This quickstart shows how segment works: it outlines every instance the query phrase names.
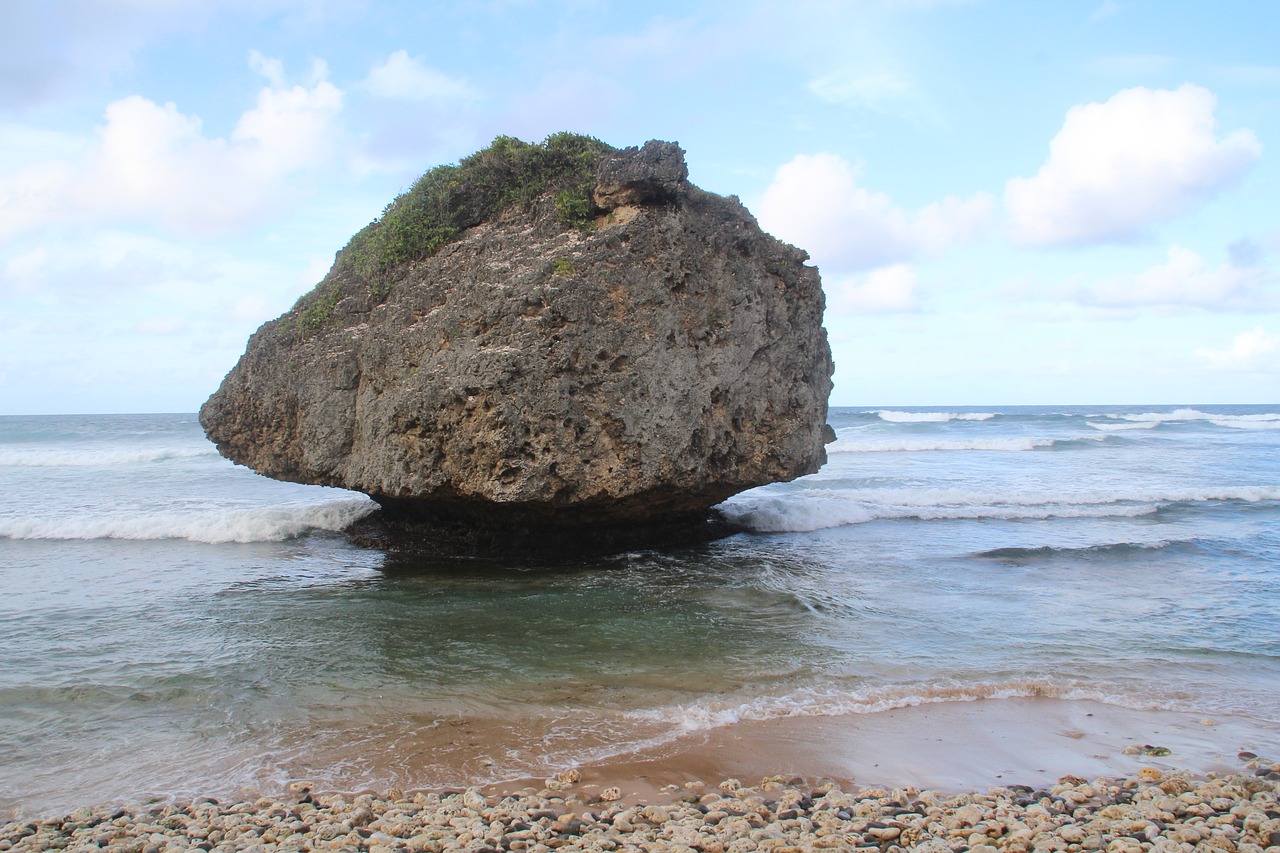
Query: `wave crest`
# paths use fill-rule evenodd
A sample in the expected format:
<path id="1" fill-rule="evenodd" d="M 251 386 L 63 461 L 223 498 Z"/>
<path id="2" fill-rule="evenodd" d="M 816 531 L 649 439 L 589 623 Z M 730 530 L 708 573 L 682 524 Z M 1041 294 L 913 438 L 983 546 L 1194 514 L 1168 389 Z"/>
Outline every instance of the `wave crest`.
<path id="1" fill-rule="evenodd" d="M 207 447 L 191 448 L 94 449 L 0 448 L 0 467 L 90 467 L 144 464 L 171 460 L 218 456 L 216 449 L 211 445 Z"/>
<path id="2" fill-rule="evenodd" d="M 810 489 L 783 494 L 747 493 L 730 499 L 718 507 L 729 519 L 758 533 L 808 532 L 887 519 L 950 520 L 962 519 L 1037 520 L 1056 518 L 1095 518 L 1136 517 L 1155 514 L 1165 507 L 1176 504 L 1230 501 L 1249 503 L 1280 501 L 1280 486 L 1247 486 L 1124 492 L 1038 493 L 994 496 L 987 492 L 952 490 L 867 489 L 863 490 Z"/>
<path id="3" fill-rule="evenodd" d="M 295 503 L 261 507 L 210 510 L 184 513 L 159 511 L 87 517 L 31 518 L 0 519 L 0 538 L 16 539 L 77 540 L 108 539 L 137 540 L 181 539 L 212 544 L 281 541 L 315 530 L 339 532 L 374 510 L 376 504 L 368 499 L 351 497 L 319 503 Z"/>
<path id="4" fill-rule="evenodd" d="M 1106 435 L 1092 435 L 1075 438 L 1062 439 L 1013 437 L 977 439 L 943 439 L 920 437 L 860 438 L 841 438 L 827 447 L 828 454 L 837 453 L 981 451 L 1000 452 L 1018 452 L 1061 448 L 1076 445 L 1089 445 L 1109 439 Z"/>
<path id="5" fill-rule="evenodd" d="M 1235 415 L 1207 412 L 1189 408 L 1165 412 L 1153 412 L 1130 414 L 1101 415 L 1096 417 L 1139 425 L 1131 428 L 1151 428 L 1167 423 L 1201 422 L 1224 428 L 1247 429 L 1280 429 L 1280 413 L 1268 413 Z M 1099 424 L 1090 422 L 1090 426 L 1103 429 L 1125 429 L 1124 425 L 1103 422 Z"/>
<path id="6" fill-rule="evenodd" d="M 984 421 L 996 417 L 996 413 L 992 412 L 910 412 L 891 410 L 877 410 L 873 412 L 882 420 L 891 423 L 941 423 L 954 420 L 967 421 Z"/>
<path id="7" fill-rule="evenodd" d="M 636 719 L 677 725 L 685 732 L 710 730 L 746 721 L 758 721 L 790 717 L 835 716 L 878 713 L 901 708 L 950 702 L 967 702 L 991 699 L 1036 698 L 1091 700 L 1139 710 L 1169 709 L 1171 697 L 1147 697 L 1145 701 L 1117 690 L 1113 691 L 1103 686 L 1068 682 L 1059 683 L 1048 679 L 1025 678 L 1000 681 L 965 683 L 956 681 L 922 684 L 884 686 L 865 690 L 842 691 L 837 689 L 801 688 L 780 696 L 766 696 L 739 702 L 720 699 L 708 699 L 688 704 L 631 712 L 628 716 Z"/>

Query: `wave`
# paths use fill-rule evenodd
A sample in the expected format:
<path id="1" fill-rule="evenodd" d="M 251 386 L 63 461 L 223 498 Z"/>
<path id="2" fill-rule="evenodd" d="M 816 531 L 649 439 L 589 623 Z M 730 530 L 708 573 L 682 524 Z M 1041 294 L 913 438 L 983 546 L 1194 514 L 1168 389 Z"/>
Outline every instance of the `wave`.
<path id="1" fill-rule="evenodd" d="M 1199 540 L 1159 540 L 1151 542 L 1130 542 L 1112 543 L 1084 546 L 1068 546 L 1004 547 L 978 552 L 975 556 L 992 559 L 1014 561 L 1069 555 L 1108 555 L 1128 552 L 1157 551 L 1179 547 L 1194 546 Z"/>
<path id="2" fill-rule="evenodd" d="M 263 507 L 214 509 L 200 512 L 144 512 L 132 514 L 89 517 L 33 518 L 0 519 L 0 538 L 32 540 L 81 540 L 104 539 L 140 540 L 180 539 L 213 544 L 279 541 L 295 537 L 314 530 L 339 531 L 373 511 L 377 504 L 362 497 L 333 500 L 323 503 L 297 503 Z"/>
<path id="3" fill-rule="evenodd" d="M 1147 430 L 1152 429 L 1158 426 L 1159 422 L 1154 421 L 1148 422 L 1114 423 L 1105 423 L 1090 421 L 1085 421 L 1088 426 L 1095 429 L 1106 431 Z"/>
<path id="4" fill-rule="evenodd" d="M 1154 412 L 1130 414 L 1110 414 L 1093 416 L 1099 419 L 1108 419 L 1153 427 L 1164 423 L 1187 422 L 1206 422 L 1218 427 L 1245 429 L 1280 429 L 1280 413 L 1267 413 L 1234 415 L 1206 412 L 1188 408 L 1175 410 L 1171 412 Z M 1091 422 L 1090 426 L 1111 429 L 1124 427 L 1104 422 L 1101 427 Z"/>
<path id="5" fill-rule="evenodd" d="M 1237 419 L 1221 418 L 1212 418 L 1208 421 L 1215 426 L 1238 429 L 1259 430 L 1273 430 L 1280 429 L 1280 415 L 1273 419 L 1264 419 L 1252 420 L 1244 419 L 1248 416 L 1241 416 Z"/>
<path id="6" fill-rule="evenodd" d="M 986 451 L 999 452 L 1016 452 L 1055 449 L 1073 446 L 1088 445 L 1108 440 L 1108 435 L 1092 435 L 1065 439 L 1013 437 L 957 440 L 903 437 L 865 439 L 841 438 L 827 447 L 827 453 L 882 452 Z"/>
<path id="7" fill-rule="evenodd" d="M 926 684 L 894 685 L 851 691 L 806 687 L 778 696 L 766 696 L 739 702 L 722 699 L 707 699 L 692 703 L 630 712 L 633 719 L 673 724 L 685 732 L 705 731 L 744 722 L 796 717 L 835 716 L 878 713 L 901 708 L 944 703 L 1016 698 L 1044 698 L 1070 700 L 1090 700 L 1137 710 L 1169 710 L 1181 697 L 1144 695 L 1140 698 L 1122 689 L 1070 681 L 1061 683 L 1041 678 L 1015 678 L 1010 680 L 966 683 L 947 681 Z"/>
<path id="8" fill-rule="evenodd" d="M 878 415 L 884 421 L 894 423 L 941 423 L 953 420 L 968 421 L 982 421 L 995 418 L 997 413 L 991 412 L 910 412 L 890 410 L 877 410 L 871 413 Z"/>
<path id="9" fill-rule="evenodd" d="M 995 520 L 1043 520 L 1057 518 L 1083 518 L 1136 517 L 1155 514 L 1170 505 L 1225 501 L 1251 503 L 1280 501 L 1280 487 L 1254 486 L 1129 492 L 1033 493 L 995 496 L 989 493 L 960 490 L 849 490 L 812 489 L 786 494 L 761 494 L 734 497 L 718 507 L 732 521 L 758 533 L 808 532 L 881 520 L 909 519 L 928 520 L 990 519 Z"/>
<path id="10" fill-rule="evenodd" d="M 0 467 L 89 467 L 142 464 L 181 459 L 218 456 L 216 449 L 210 446 L 195 448 L 155 448 L 130 450 L 116 449 L 24 449 L 0 448 Z"/>

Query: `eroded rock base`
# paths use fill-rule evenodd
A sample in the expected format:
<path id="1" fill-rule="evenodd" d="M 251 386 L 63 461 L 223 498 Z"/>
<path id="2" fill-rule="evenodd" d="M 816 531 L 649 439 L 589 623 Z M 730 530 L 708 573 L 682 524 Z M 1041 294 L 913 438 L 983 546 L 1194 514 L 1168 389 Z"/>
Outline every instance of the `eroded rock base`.
<path id="1" fill-rule="evenodd" d="M 716 510 L 676 513 L 641 519 L 595 518 L 584 523 L 581 513 L 543 507 L 466 504 L 381 498 L 381 508 L 346 530 L 353 542 L 398 554 L 433 556 L 515 557 L 552 561 L 638 550 L 688 547 L 710 542 L 744 530 Z"/>

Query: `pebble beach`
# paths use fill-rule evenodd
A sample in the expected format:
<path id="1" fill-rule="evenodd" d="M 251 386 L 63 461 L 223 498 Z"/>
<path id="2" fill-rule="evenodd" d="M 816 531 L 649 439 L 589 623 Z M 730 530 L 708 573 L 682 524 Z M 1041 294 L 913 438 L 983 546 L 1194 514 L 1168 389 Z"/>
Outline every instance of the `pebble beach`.
<path id="1" fill-rule="evenodd" d="M 216 851 L 476 851 L 701 851 L 707 853 L 849 849 L 949 853 L 1106 850 L 1110 853 L 1275 853 L 1280 850 L 1280 766 L 1242 752 L 1242 773 L 1201 777 L 1145 767 L 1134 777 L 1085 779 L 1068 775 L 1044 789 L 1015 785 L 956 795 L 908 787 L 894 789 L 809 785 L 799 778 L 767 777 L 751 785 L 732 778 L 712 784 L 691 780 L 636 801 L 619 788 L 585 783 L 574 769 L 518 790 L 454 790 L 344 794 L 313 792 L 307 782 L 293 783 L 289 796 L 231 803 L 208 798 L 141 808 L 79 808 L 62 817 L 5 823 L 0 829 L 0 850 L 108 850 L 135 853 L 193 850 Z"/>

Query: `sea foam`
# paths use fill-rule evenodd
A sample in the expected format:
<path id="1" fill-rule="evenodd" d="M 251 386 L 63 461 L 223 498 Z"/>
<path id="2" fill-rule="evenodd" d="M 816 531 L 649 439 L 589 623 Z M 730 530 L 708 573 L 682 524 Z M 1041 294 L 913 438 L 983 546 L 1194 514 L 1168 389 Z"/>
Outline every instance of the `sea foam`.
<path id="1" fill-rule="evenodd" d="M 810 489 L 783 494 L 746 494 L 731 499 L 718 507 L 730 520 L 760 533 L 804 532 L 864 523 L 881 519 L 953 520 L 965 519 L 1036 520 L 1079 518 L 1119 518 L 1152 515 L 1168 505 L 1220 501 L 1255 502 L 1280 501 L 1280 486 L 1243 486 L 1190 489 L 1144 489 L 1129 491 L 1084 491 L 1072 494 L 1054 493 L 992 494 L 988 492 L 938 489 L 912 490 L 903 489 L 863 490 Z"/>
<path id="2" fill-rule="evenodd" d="M 977 439 L 942 439 L 919 437 L 892 437 L 888 438 L 841 438 L 827 447 L 827 453 L 919 452 L 942 451 L 987 451 L 1008 452 L 1027 451 L 1050 447 L 1055 443 L 1055 439 L 1033 439 L 1017 437 Z"/>
<path id="3" fill-rule="evenodd" d="M 900 708 L 943 703 L 1016 698 L 1043 698 L 1096 701 L 1137 710 L 1169 709 L 1178 702 L 1175 696 L 1136 695 L 1119 687 L 1112 689 L 1103 685 L 1038 678 L 1016 678 L 1005 681 L 984 681 L 965 683 L 950 680 L 925 684 L 883 685 L 851 690 L 805 687 L 780 695 L 767 695 L 742 701 L 718 698 L 631 712 L 632 719 L 673 724 L 685 732 L 704 731 L 744 722 L 794 717 L 835 716 L 879 713 Z"/>
<path id="4" fill-rule="evenodd" d="M 1270 413 L 1235 415 L 1205 412 L 1189 408 L 1166 412 L 1154 412 L 1097 416 L 1146 425 L 1155 426 L 1166 423 L 1189 422 L 1206 422 L 1219 427 L 1250 429 L 1280 429 L 1280 414 Z"/>
<path id="5" fill-rule="evenodd" d="M 125 449 L 121 448 L 96 448 L 79 447 L 72 449 L 36 448 L 0 448 L 0 467 L 86 467 L 143 464 L 179 459 L 214 458 L 218 456 L 216 449 L 211 444 L 207 447 L 172 447 Z"/>
<path id="6" fill-rule="evenodd" d="M 943 423 L 954 420 L 967 421 L 984 421 L 996 417 L 996 413 L 992 412 L 910 412 L 890 410 L 878 410 L 874 412 L 881 420 L 892 423 Z"/>
<path id="7" fill-rule="evenodd" d="M 298 536 L 313 530 L 339 531 L 373 511 L 377 504 L 366 498 L 344 498 L 320 503 L 295 503 L 249 508 L 220 508 L 190 512 L 148 511 L 126 514 L 109 514 L 80 516 L 0 518 L 0 538 L 21 539 L 77 540 L 106 539 L 139 540 L 180 539 L 213 544 L 279 541 Z"/>

